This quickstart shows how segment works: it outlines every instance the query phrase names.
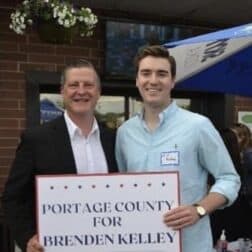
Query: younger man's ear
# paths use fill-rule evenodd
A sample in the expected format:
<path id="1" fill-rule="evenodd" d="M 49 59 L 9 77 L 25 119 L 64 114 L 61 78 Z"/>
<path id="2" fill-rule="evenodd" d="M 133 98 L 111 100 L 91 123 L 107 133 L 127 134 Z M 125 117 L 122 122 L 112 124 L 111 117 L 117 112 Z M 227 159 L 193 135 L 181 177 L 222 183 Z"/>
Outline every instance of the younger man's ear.
<path id="1" fill-rule="evenodd" d="M 137 88 L 138 86 L 138 77 L 136 75 L 136 82 L 135 80 L 136 83 Z"/>
<path id="2" fill-rule="evenodd" d="M 176 76 L 174 76 L 174 78 L 172 80 L 172 89 L 175 87 L 176 83 Z"/>

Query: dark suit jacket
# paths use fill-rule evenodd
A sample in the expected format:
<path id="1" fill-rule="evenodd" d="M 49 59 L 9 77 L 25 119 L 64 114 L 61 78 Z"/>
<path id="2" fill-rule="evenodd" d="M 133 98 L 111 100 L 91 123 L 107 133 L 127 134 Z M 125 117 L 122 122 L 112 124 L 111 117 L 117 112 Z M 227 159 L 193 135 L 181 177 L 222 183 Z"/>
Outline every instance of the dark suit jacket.
<path id="1" fill-rule="evenodd" d="M 36 232 L 35 213 L 35 175 L 48 174 L 76 174 L 76 167 L 69 136 L 63 116 L 55 120 L 32 129 L 27 130 L 22 134 L 20 143 L 17 149 L 16 156 L 11 169 L 2 197 L 3 209 L 6 221 L 17 243 L 24 252 L 28 241 Z M 99 125 L 100 131 L 101 141 L 105 154 L 110 172 L 117 172 L 117 169 L 114 152 L 115 138 L 115 132 Z"/>

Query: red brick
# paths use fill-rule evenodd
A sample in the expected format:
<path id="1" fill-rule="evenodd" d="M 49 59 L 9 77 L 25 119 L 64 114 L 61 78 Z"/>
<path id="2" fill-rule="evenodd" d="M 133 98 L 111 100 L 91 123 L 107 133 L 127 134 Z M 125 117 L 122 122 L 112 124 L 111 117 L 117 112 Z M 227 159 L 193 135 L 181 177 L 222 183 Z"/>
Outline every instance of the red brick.
<path id="1" fill-rule="evenodd" d="M 57 64 L 56 67 L 56 72 L 62 72 L 63 68 L 64 70 L 65 64 Z"/>
<path id="2" fill-rule="evenodd" d="M 26 108 L 26 104 L 24 100 L 20 100 L 18 101 L 19 105 L 19 107 L 18 105 L 19 109 L 25 109 Z"/>
<path id="3" fill-rule="evenodd" d="M 90 52 L 91 52 L 90 57 L 93 58 L 100 58 L 105 57 L 104 53 L 106 53 L 104 51 L 96 49 L 91 49 Z"/>
<path id="4" fill-rule="evenodd" d="M 252 106 L 252 100 L 250 99 L 251 100 L 246 100 L 242 103 L 245 105 Z"/>
<path id="5" fill-rule="evenodd" d="M 251 102 L 252 104 L 252 98 L 250 97 L 236 96 L 235 99 L 235 101 L 240 103 L 247 102 Z"/>
<path id="6" fill-rule="evenodd" d="M 27 61 L 27 54 L 23 53 L 19 53 L 15 52 L 14 53 L 10 52 L 0 52 L 0 57 L 2 60 L 17 61 Z"/>
<path id="7" fill-rule="evenodd" d="M 29 53 L 42 53 L 51 54 L 55 54 L 55 46 L 53 45 L 36 44 L 20 44 L 19 49 L 20 52 Z"/>
<path id="8" fill-rule="evenodd" d="M 96 69 L 99 75 L 102 76 L 104 73 L 104 68 L 102 67 L 100 67 L 100 65 L 96 67 Z"/>
<path id="9" fill-rule="evenodd" d="M 5 129 L 8 128 L 6 129 L 11 128 L 18 128 L 19 124 L 19 121 L 16 119 L 1 119 L 0 117 L 0 128 L 4 129 L 5 127 Z"/>
<path id="10" fill-rule="evenodd" d="M 0 108 L 3 109 L 18 109 L 19 107 L 19 102 L 16 100 L 2 100 L 1 98 L 0 103 Z M 1 121 L 1 117 L 0 119 Z"/>
<path id="11" fill-rule="evenodd" d="M 99 43 L 98 40 L 91 39 L 85 38 L 82 38 L 74 40 L 72 45 L 75 46 L 80 46 L 84 48 L 97 48 L 99 47 Z"/>
<path id="12" fill-rule="evenodd" d="M 18 43 L 23 42 L 24 44 L 27 40 L 27 36 L 25 35 L 18 35 L 13 31 L 10 30 L 9 32 L 4 32 L 0 31 L 1 42 L 2 41 L 11 41 L 13 43 Z"/>
<path id="13" fill-rule="evenodd" d="M 10 30 L 9 26 L 9 22 L 5 21 L 7 22 L 0 22 L 0 28 L 1 32 L 9 32 Z"/>
<path id="14" fill-rule="evenodd" d="M 241 101 L 243 97 L 239 96 L 235 96 L 235 101 L 237 102 Z"/>
<path id="15" fill-rule="evenodd" d="M 13 129 L 0 129 L 0 138 L 3 137 L 7 138 L 10 137 L 15 137 L 13 138 L 19 137 L 21 132 L 19 131 L 21 130 Z"/>
<path id="16" fill-rule="evenodd" d="M 26 83 L 27 83 L 25 79 L 24 79 L 22 80 L 21 80 L 17 82 L 19 86 L 19 90 L 20 89 L 24 90 L 26 87 Z"/>
<path id="17" fill-rule="evenodd" d="M 78 56 L 66 56 L 65 59 L 65 63 L 67 64 L 76 60 L 78 60 L 82 57 Z M 86 60 L 90 60 L 90 58 L 89 57 L 85 57 Z"/>
<path id="18" fill-rule="evenodd" d="M 42 62 L 53 63 L 64 63 L 64 56 L 51 55 L 41 54 L 29 54 L 28 57 L 28 61 L 31 62 L 37 62 L 44 63 Z"/>
<path id="19" fill-rule="evenodd" d="M 18 0 L 1 0 L 1 7 L 8 7 L 14 9 L 14 8 L 18 2 L 21 2 Z M 6 11 L 6 8 L 2 8 L 4 9 L 0 9 L 0 15 L 4 15 L 4 17 L 7 17 L 8 14 L 8 18 L 9 17 L 11 10 L 7 9 Z"/>
<path id="20" fill-rule="evenodd" d="M 21 119 L 20 121 L 19 119 L 19 127 L 18 128 L 22 130 L 24 130 L 26 127 L 26 120 L 25 119 Z"/>
<path id="21" fill-rule="evenodd" d="M 101 29 L 103 32 L 104 34 L 105 32 L 105 24 L 104 20 L 99 19 L 99 21 L 96 26 L 93 30 L 93 35 L 90 37 L 88 38 L 96 38 L 98 31 L 99 33 Z M 93 8 L 94 13 L 98 16 L 101 15 L 94 9 Z"/>
<path id="22" fill-rule="evenodd" d="M 8 90 L 4 91 L 6 90 L 1 90 L 1 94 L 0 92 L 1 97 L 5 98 L 6 99 L 13 99 L 24 98 L 25 94 L 25 90 L 21 90 L 21 89 L 19 90 L 10 90 L 10 91 Z"/>
<path id="23" fill-rule="evenodd" d="M 32 70 L 33 71 L 37 70 L 38 71 L 55 71 L 55 64 L 50 64 L 46 63 L 42 64 L 32 63 L 20 63 L 20 70 L 25 72 L 26 71 Z"/>
<path id="24" fill-rule="evenodd" d="M 1 166 L 5 166 L 9 167 L 11 164 L 13 160 L 13 157 L 0 157 L 0 168 Z"/>
<path id="25" fill-rule="evenodd" d="M 11 148 L 1 149 L 0 147 L 0 157 L 4 157 L 9 158 L 10 156 L 12 159 L 15 153 L 15 148 Z"/>
<path id="26" fill-rule="evenodd" d="M 9 81 L 7 80 L 5 81 L 0 81 L 0 90 L 11 90 L 16 89 L 14 90 L 20 89 L 24 89 L 24 84 L 25 80 L 21 81 L 16 81 L 18 80 L 13 81 Z"/>
<path id="27" fill-rule="evenodd" d="M 0 177 L 7 177 L 9 173 L 10 167 L 11 166 L 1 166 L 0 169 Z M 2 189 L 3 190 L 4 185 L 2 183 L 0 186 L 0 194 Z"/>
<path id="28" fill-rule="evenodd" d="M 105 50 L 105 41 L 103 40 L 99 40 L 99 47 L 97 47 L 101 50 Z"/>
<path id="29" fill-rule="evenodd" d="M 57 55 L 61 54 L 66 55 L 73 55 L 71 56 L 88 55 L 89 53 L 89 49 L 81 47 L 76 47 L 62 46 L 58 46 L 57 45 L 56 50 Z"/>
<path id="30" fill-rule="evenodd" d="M 251 111 L 251 106 L 237 106 L 237 110 L 238 112 L 241 111 Z"/>
<path id="31" fill-rule="evenodd" d="M 19 70 L 17 68 L 17 63 L 15 62 L 8 61 L 4 61 L 0 60 L 0 71 L 3 70 L 11 71 L 15 71 Z"/>
<path id="32" fill-rule="evenodd" d="M 71 62 L 75 60 L 77 60 L 81 58 L 81 57 L 66 56 L 66 63 Z M 85 59 L 91 62 L 92 62 L 92 63 L 96 68 L 99 63 L 98 59 L 92 59 L 88 57 L 85 58 Z"/>
<path id="33" fill-rule="evenodd" d="M 19 119 L 17 118 L 23 119 L 25 116 L 25 111 L 23 110 L 12 110 L 0 109 L 0 118 L 6 118 L 13 119 L 11 118 L 16 119 L 14 118 Z"/>
<path id="34" fill-rule="evenodd" d="M 0 71 L 0 81 L 3 80 L 8 80 L 6 81 L 15 80 L 24 80 L 24 73 L 18 72 L 10 72 L 12 73 L 5 71 Z"/>
<path id="35" fill-rule="evenodd" d="M 16 148 L 18 144 L 19 140 L 19 137 L 15 138 L 0 138 L 0 148 L 7 148 L 11 147 Z"/>
<path id="36" fill-rule="evenodd" d="M 11 52 L 16 51 L 18 50 L 18 45 L 17 43 L 13 43 L 9 41 L 7 42 L 2 42 L 1 40 L 0 45 L 0 51 L 6 51 L 4 52 L 9 51 L 13 51 Z"/>

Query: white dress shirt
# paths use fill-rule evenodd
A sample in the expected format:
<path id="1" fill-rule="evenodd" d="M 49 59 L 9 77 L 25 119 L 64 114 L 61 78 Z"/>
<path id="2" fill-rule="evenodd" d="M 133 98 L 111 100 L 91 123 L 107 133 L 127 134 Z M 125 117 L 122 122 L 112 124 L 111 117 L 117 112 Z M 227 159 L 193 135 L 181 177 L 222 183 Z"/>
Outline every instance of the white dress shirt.
<path id="1" fill-rule="evenodd" d="M 93 124 L 91 131 L 87 137 L 83 134 L 80 128 L 71 120 L 66 111 L 65 110 L 64 116 L 69 134 L 72 148 L 76 166 L 77 172 L 78 174 L 91 173 L 108 173 L 108 168 L 104 152 L 101 144 L 100 137 L 100 133 L 98 125 L 95 118 Z"/>

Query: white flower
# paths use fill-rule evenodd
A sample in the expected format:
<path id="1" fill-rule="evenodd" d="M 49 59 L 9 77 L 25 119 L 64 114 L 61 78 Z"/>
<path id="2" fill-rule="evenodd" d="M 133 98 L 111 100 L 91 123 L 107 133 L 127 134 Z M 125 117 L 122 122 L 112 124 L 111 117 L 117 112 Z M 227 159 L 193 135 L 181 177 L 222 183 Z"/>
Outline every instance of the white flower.
<path id="1" fill-rule="evenodd" d="M 58 24 L 59 24 L 63 26 L 64 23 L 62 19 L 59 18 L 58 20 Z"/>
<path id="2" fill-rule="evenodd" d="M 65 19 L 66 13 L 64 11 L 60 12 L 60 10 L 57 14 L 59 18 L 63 19 L 64 17 Z"/>
<path id="3" fill-rule="evenodd" d="M 24 34 L 28 26 L 30 26 L 38 22 L 35 20 L 40 19 L 49 20 L 51 19 L 56 21 L 54 22 L 66 28 L 77 26 L 80 32 L 80 36 L 89 36 L 93 34 L 93 30 L 98 20 L 96 15 L 93 14 L 90 8 L 80 7 L 82 8 L 75 8 L 71 3 L 71 1 L 57 0 L 24 0 L 14 11 L 10 16 L 11 21 L 9 27 L 11 29 L 18 34 Z"/>
<path id="4" fill-rule="evenodd" d="M 53 16 L 55 19 L 58 15 L 58 7 L 57 6 L 53 8 Z"/>
<path id="5" fill-rule="evenodd" d="M 70 24 L 71 22 L 71 26 L 74 26 L 76 23 L 76 19 L 77 21 L 76 17 L 73 16 L 71 19 Z"/>
<path id="6" fill-rule="evenodd" d="M 26 0 L 24 2 L 23 0 L 23 5 L 28 5 L 30 3 L 28 2 L 30 1 Z"/>
<path id="7" fill-rule="evenodd" d="M 65 20 L 63 23 L 64 27 L 68 27 L 66 28 L 70 27 L 70 23 L 69 20 Z"/>
<path id="8" fill-rule="evenodd" d="M 23 23 L 24 23 L 25 19 L 24 20 L 24 16 L 21 16 L 20 18 L 20 22 Z"/>
<path id="9" fill-rule="evenodd" d="M 92 36 L 93 35 L 93 31 L 88 31 L 86 35 L 88 36 Z"/>

